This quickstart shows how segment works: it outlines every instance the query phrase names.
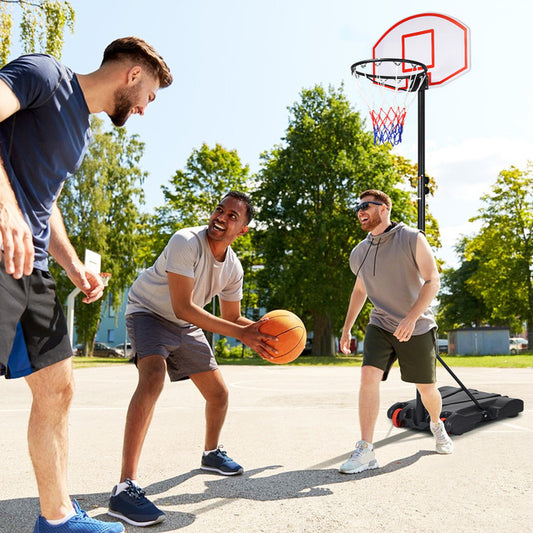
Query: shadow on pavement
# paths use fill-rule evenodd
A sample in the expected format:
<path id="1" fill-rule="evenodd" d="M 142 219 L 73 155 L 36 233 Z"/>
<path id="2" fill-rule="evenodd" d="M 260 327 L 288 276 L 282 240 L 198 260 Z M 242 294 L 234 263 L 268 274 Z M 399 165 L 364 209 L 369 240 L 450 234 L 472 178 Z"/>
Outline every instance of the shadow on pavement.
<path id="1" fill-rule="evenodd" d="M 395 460 L 378 469 L 356 474 L 340 474 L 338 469 L 308 469 L 274 473 L 269 473 L 283 466 L 275 465 L 248 471 L 241 476 L 227 477 L 215 476 L 199 469 L 149 485 L 145 489 L 148 497 L 167 514 L 166 520 L 162 523 L 150 527 L 150 531 L 154 533 L 178 530 L 192 524 L 198 515 L 222 506 L 234 500 L 274 501 L 298 498 L 323 497 L 333 494 L 332 485 L 349 482 L 362 482 L 366 479 L 389 474 L 412 465 L 425 456 L 434 455 L 435 451 L 423 450 L 409 456 Z M 34 498 L 0 501 L 0 533 L 31 533 L 38 511 L 38 500 Z M 177 487 L 198 474 L 206 477 L 204 492 L 164 496 L 164 493 Z M 80 495 L 74 495 L 83 509 L 89 512 L 97 508 L 107 508 L 109 492 Z M 175 506 L 197 504 L 203 502 L 211 503 L 194 513 L 180 512 L 165 509 L 169 506 Z M 116 521 L 104 513 L 92 517 L 107 521 Z M 147 530 L 126 524 L 128 532 Z M 31 517 L 26 524 L 21 525 L 21 517 Z M 339 458 L 334 458 L 337 463 Z"/>

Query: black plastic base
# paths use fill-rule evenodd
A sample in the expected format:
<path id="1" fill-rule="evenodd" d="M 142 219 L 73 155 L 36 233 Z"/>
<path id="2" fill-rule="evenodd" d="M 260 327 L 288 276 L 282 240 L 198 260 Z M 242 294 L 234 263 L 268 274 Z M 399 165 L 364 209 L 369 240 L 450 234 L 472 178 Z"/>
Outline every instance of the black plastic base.
<path id="1" fill-rule="evenodd" d="M 443 401 L 441 417 L 449 434 L 459 435 L 471 430 L 480 424 L 489 421 L 516 416 L 525 408 L 522 400 L 496 394 L 483 392 L 473 389 L 467 389 L 476 402 L 462 389 L 449 386 L 439 388 Z M 420 418 L 420 405 L 417 410 L 417 399 L 408 401 L 395 403 L 388 409 L 387 415 L 396 427 L 406 427 L 419 430 L 429 430 L 429 416 L 425 410 Z"/>

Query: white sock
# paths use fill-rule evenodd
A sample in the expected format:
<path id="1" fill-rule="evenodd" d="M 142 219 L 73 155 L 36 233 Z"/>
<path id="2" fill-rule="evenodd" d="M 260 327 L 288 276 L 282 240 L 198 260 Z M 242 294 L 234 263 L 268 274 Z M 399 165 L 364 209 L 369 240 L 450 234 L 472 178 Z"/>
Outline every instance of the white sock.
<path id="1" fill-rule="evenodd" d="M 204 456 L 209 454 L 210 453 L 215 452 L 218 448 L 213 449 L 215 450 L 207 450 L 203 452 L 203 454 Z"/>
<path id="2" fill-rule="evenodd" d="M 73 509 L 70 513 L 65 516 L 64 518 L 56 520 L 46 520 L 49 524 L 53 526 L 57 526 L 63 524 L 69 520 L 76 515 L 76 513 Z"/>
<path id="3" fill-rule="evenodd" d="M 437 429 L 440 425 L 442 422 L 440 421 L 436 422 L 432 422 L 432 421 L 430 422 L 433 429 Z"/>
<path id="4" fill-rule="evenodd" d="M 123 491 L 129 486 L 128 483 L 124 482 L 120 482 L 122 483 L 118 483 L 116 487 L 115 495 L 117 495 Z M 133 485 L 138 486 L 138 483 L 135 481 L 137 480 L 130 480 Z"/>

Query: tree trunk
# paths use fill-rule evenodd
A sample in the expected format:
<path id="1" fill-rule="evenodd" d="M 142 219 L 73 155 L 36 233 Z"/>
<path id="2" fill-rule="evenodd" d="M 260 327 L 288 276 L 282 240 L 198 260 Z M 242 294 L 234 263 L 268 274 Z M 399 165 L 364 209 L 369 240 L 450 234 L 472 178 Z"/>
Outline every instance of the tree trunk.
<path id="1" fill-rule="evenodd" d="M 335 345 L 332 333 L 332 327 L 330 317 L 323 313 L 314 313 L 314 320 L 313 339 L 312 348 L 312 355 L 325 356 L 335 356 Z"/>

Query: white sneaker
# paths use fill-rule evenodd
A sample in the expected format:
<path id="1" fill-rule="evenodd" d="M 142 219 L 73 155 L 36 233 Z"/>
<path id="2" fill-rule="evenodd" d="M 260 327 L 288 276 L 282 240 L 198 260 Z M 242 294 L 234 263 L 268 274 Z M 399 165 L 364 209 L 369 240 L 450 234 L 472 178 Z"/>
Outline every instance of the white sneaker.
<path id="1" fill-rule="evenodd" d="M 451 454 L 453 451 L 453 443 L 446 431 L 443 421 L 439 421 L 439 423 L 435 425 L 430 421 L 430 429 L 435 438 L 436 447 L 436 451 L 440 454 Z"/>
<path id="2" fill-rule="evenodd" d="M 378 468 L 378 464 L 373 449 L 368 442 L 361 440 L 357 442 L 356 447 L 347 461 L 341 465 L 339 470 L 341 473 L 350 474 L 359 473 L 366 470 Z"/>

